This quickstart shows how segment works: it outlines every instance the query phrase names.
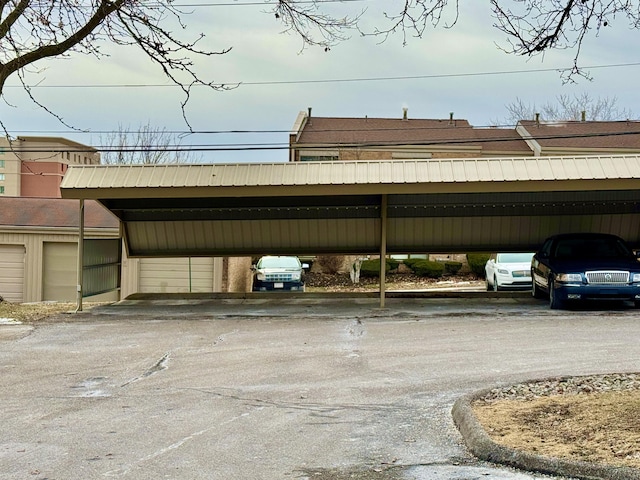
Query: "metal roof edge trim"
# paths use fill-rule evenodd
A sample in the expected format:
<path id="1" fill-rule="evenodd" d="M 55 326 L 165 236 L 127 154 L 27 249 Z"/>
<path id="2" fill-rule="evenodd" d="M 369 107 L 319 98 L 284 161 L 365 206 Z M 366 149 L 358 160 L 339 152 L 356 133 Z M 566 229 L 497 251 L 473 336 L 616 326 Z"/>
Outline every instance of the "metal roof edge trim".
<path id="1" fill-rule="evenodd" d="M 307 195 L 309 190 L 325 189 L 324 194 L 344 190 L 392 193 L 396 189 L 423 187 L 433 188 L 438 185 L 475 184 L 495 185 L 511 182 L 519 184 L 528 182 L 630 180 L 640 179 L 640 154 L 631 155 L 535 157 L 460 158 L 453 159 L 316 162 L 298 162 L 235 164 L 173 164 L 167 165 L 69 166 L 60 186 L 63 198 L 103 198 L 105 193 L 110 196 L 140 196 L 132 192 L 152 189 L 166 197 L 183 196 L 190 190 L 201 192 L 211 190 L 215 196 L 226 196 L 225 190 L 232 188 L 235 196 L 242 190 L 247 192 L 257 189 L 281 195 L 292 195 L 291 190 L 304 190 Z M 283 188 L 285 192 L 275 193 Z"/>

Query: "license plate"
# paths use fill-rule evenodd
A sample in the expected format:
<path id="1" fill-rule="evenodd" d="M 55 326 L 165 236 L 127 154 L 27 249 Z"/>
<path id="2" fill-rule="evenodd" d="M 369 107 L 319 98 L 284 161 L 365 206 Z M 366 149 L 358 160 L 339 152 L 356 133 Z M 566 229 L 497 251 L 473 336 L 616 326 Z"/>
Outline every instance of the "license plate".
<path id="1" fill-rule="evenodd" d="M 280 282 L 276 282 L 275 284 L 274 282 L 274 288 L 276 289 L 280 289 L 284 288 L 284 283 Z"/>

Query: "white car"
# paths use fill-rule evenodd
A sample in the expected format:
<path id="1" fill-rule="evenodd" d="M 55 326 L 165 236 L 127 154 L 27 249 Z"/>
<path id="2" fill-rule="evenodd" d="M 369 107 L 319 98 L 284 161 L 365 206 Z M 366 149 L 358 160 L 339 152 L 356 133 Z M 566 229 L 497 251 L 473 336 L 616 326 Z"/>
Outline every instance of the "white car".
<path id="1" fill-rule="evenodd" d="M 486 282 L 487 290 L 528 289 L 532 289 L 531 266 L 531 261 L 534 253 L 496 253 L 491 255 L 485 266 Z"/>

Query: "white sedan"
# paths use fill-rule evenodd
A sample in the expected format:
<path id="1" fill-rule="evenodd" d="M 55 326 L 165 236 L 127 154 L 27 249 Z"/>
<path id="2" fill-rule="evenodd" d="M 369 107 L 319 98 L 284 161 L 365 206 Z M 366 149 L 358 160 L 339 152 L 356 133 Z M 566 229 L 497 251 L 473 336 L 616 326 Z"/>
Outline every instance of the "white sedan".
<path id="1" fill-rule="evenodd" d="M 510 289 L 531 289 L 532 285 L 531 270 L 531 261 L 534 253 L 497 253 L 491 255 L 485 266 L 487 289 L 496 291 Z"/>

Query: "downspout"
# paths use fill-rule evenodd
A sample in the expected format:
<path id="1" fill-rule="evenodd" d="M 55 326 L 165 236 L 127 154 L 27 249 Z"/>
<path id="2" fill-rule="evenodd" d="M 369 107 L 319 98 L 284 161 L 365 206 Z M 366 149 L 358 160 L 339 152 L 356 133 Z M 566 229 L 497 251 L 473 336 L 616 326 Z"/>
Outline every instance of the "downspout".
<path id="1" fill-rule="evenodd" d="M 380 276 L 379 274 L 380 282 L 380 308 L 385 308 L 385 295 L 386 273 L 387 229 L 387 213 L 388 199 L 387 194 L 383 194 L 381 200 L 381 226 L 380 249 Z"/>
<path id="2" fill-rule="evenodd" d="M 80 199 L 79 212 L 79 224 L 78 247 L 77 270 L 77 307 L 75 313 L 79 312 L 83 310 L 83 291 L 82 287 L 83 281 L 83 274 L 84 230 L 84 199 Z"/>

